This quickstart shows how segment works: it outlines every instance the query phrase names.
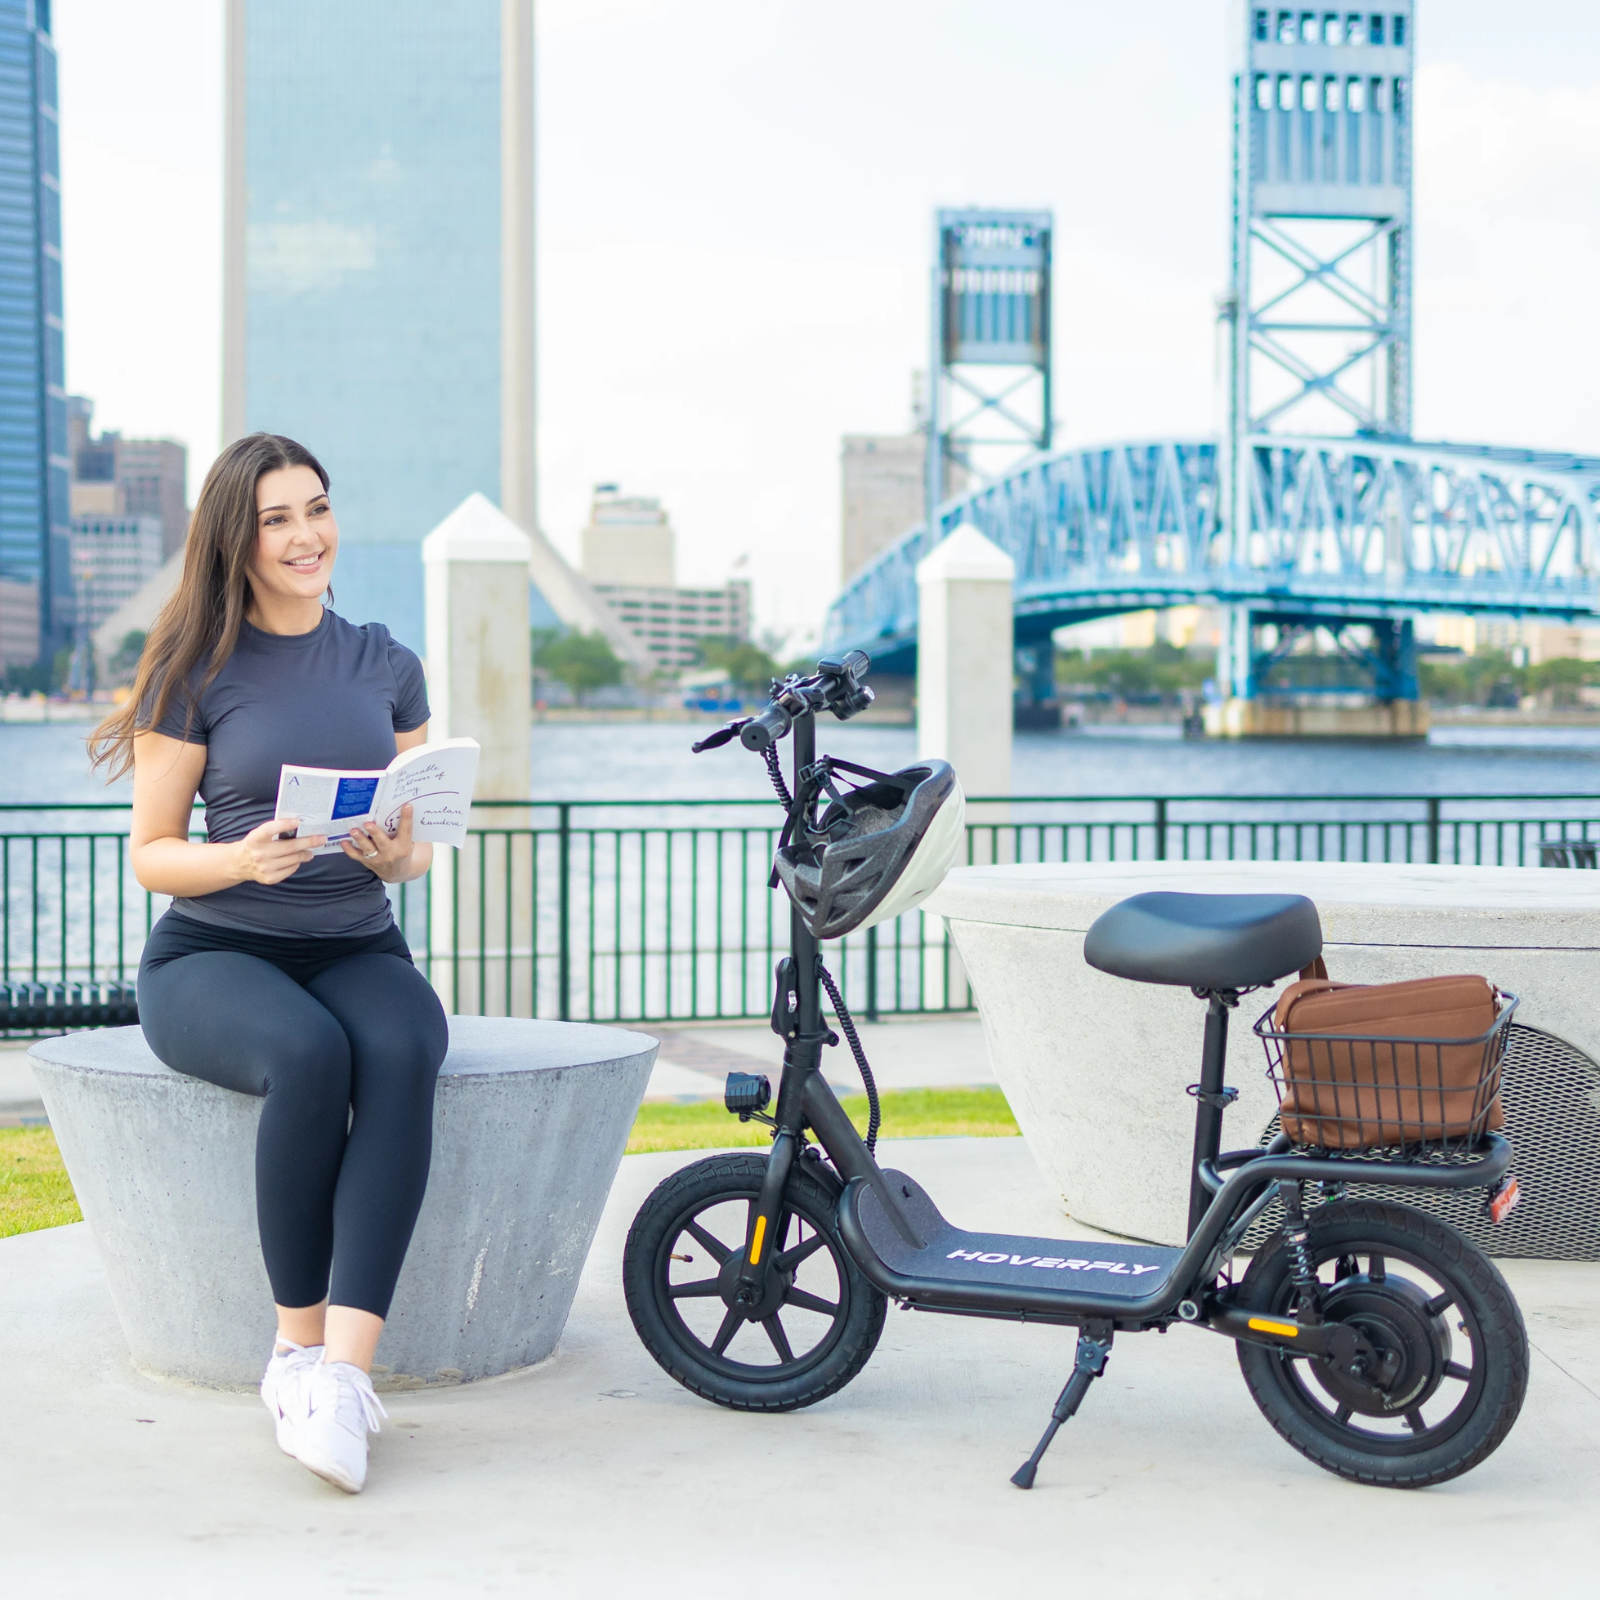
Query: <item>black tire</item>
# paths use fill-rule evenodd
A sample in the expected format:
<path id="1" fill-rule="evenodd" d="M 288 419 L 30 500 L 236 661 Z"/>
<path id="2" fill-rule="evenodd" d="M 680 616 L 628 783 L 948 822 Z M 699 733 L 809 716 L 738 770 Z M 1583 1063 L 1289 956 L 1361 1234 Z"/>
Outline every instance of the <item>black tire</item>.
<path id="1" fill-rule="evenodd" d="M 836 1195 L 824 1181 L 797 1161 L 789 1181 L 772 1261 L 780 1270 L 761 1317 L 754 1321 L 734 1305 L 732 1285 L 743 1248 L 749 1210 L 760 1193 L 767 1156 L 752 1152 L 714 1156 L 682 1169 L 663 1181 L 642 1206 L 629 1232 L 622 1272 L 628 1309 L 644 1346 L 665 1371 L 691 1391 L 722 1406 L 751 1411 L 788 1411 L 815 1403 L 839 1391 L 861 1371 L 877 1344 L 886 1316 L 886 1298 L 866 1281 L 845 1251 L 834 1221 Z M 718 1265 L 713 1277 L 700 1264 L 707 1256 Z"/>
<path id="2" fill-rule="evenodd" d="M 1394 1366 L 1384 1388 L 1341 1376 L 1319 1361 L 1240 1342 L 1238 1359 L 1254 1400 L 1281 1436 L 1314 1463 L 1338 1475 L 1371 1485 L 1417 1488 L 1444 1482 L 1477 1466 L 1501 1444 L 1519 1415 L 1528 1380 L 1528 1343 L 1520 1311 L 1504 1279 L 1481 1251 L 1449 1226 L 1408 1207 L 1373 1201 L 1327 1203 L 1308 1214 L 1309 1245 L 1329 1319 L 1353 1323 Z M 1240 1305 L 1270 1315 L 1291 1313 L 1297 1303 L 1288 1250 L 1280 1233 L 1255 1257 L 1241 1284 Z"/>

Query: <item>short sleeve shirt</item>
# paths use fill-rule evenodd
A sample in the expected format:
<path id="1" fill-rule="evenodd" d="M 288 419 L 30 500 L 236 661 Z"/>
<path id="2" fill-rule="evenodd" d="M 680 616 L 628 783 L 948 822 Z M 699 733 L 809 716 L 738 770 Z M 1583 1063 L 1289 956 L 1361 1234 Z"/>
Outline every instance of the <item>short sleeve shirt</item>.
<path id="1" fill-rule="evenodd" d="M 153 731 L 208 748 L 200 790 L 210 842 L 234 842 L 274 815 L 283 764 L 375 770 L 385 768 L 397 754 L 396 734 L 416 730 L 430 719 L 423 670 L 417 655 L 393 640 L 381 624 L 354 625 L 326 610 L 318 627 L 303 635 L 274 635 L 244 623 L 235 651 L 197 698 L 178 692 Z M 371 871 L 341 854 L 316 857 L 279 884 L 240 883 L 204 896 L 174 899 L 173 911 L 205 923 L 285 936 L 347 936 L 381 932 L 393 920 L 384 884 Z"/>

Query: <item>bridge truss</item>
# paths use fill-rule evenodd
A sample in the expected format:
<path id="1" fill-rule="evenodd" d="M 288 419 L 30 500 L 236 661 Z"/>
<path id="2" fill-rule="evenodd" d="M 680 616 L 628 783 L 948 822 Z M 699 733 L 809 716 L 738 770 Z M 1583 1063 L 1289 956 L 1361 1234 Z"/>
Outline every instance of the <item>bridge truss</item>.
<path id="1" fill-rule="evenodd" d="M 956 527 L 970 521 L 1016 561 L 1015 612 L 1017 646 L 1036 644 L 1059 626 L 1126 611 L 1199 603 L 1238 607 L 1256 623 L 1400 622 L 1421 612 L 1600 620 L 1600 459 L 1481 446 L 1257 434 L 1245 454 L 1249 483 L 1249 532 L 1237 540 L 1227 534 L 1216 442 L 1167 440 L 1061 451 L 1034 457 L 994 483 L 948 502 L 863 571 L 833 603 L 824 632 L 827 648 L 865 647 L 887 671 L 911 670 L 918 616 L 915 566 Z"/>

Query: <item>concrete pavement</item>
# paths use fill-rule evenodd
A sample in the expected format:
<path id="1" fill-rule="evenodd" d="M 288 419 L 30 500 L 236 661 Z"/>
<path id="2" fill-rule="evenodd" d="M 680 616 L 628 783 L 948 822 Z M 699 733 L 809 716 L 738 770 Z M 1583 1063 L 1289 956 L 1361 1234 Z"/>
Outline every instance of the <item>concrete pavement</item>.
<path id="1" fill-rule="evenodd" d="M 618 1267 L 627 1224 L 652 1185 L 695 1154 L 627 1157 L 615 1186 L 559 1353 L 537 1369 L 475 1386 L 392 1396 L 366 1494 L 346 1499 L 277 1452 L 259 1401 L 147 1380 L 130 1368 L 84 1226 L 0 1241 L 0 1569 L 8 1593 L 57 1600 L 284 1596 L 696 1596 L 746 1590 L 779 1597 L 1041 1594 L 1250 1599 L 1336 1584 L 1372 1600 L 1446 1591 L 1455 1599 L 1592 1593 L 1600 1542 L 1600 1265 L 1505 1262 L 1536 1347 L 1527 1407 L 1506 1445 L 1478 1471 L 1438 1489 L 1409 1493 L 1360 1488 L 1327 1475 L 1284 1446 L 1250 1402 L 1228 1342 L 1190 1330 L 1120 1339 L 1107 1374 L 1057 1441 L 1030 1495 L 1006 1481 L 1033 1444 L 1069 1367 L 1070 1332 L 891 1311 L 880 1348 L 859 1379 L 827 1403 L 789 1416 L 729 1413 L 690 1396 L 649 1361 L 622 1306 Z M 1020 1139 L 885 1142 L 884 1159 L 917 1175 L 961 1225 L 1095 1238 L 1061 1218 Z"/>

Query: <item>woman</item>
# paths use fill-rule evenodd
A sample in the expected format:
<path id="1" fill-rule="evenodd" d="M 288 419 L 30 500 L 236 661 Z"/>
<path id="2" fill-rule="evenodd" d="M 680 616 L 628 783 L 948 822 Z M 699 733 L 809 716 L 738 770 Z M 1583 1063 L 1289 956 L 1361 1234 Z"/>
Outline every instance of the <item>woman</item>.
<path id="1" fill-rule="evenodd" d="M 426 874 L 432 846 L 412 841 L 409 805 L 392 838 L 378 825 L 359 826 L 340 852 L 313 857 L 324 837 L 296 835 L 296 818 L 274 816 L 282 764 L 378 769 L 425 739 L 428 713 L 421 662 L 377 624 L 355 627 L 324 607 L 339 540 L 324 469 L 305 448 L 286 438 L 259 433 L 228 446 L 209 472 L 191 522 L 180 585 L 151 631 L 130 701 L 95 733 L 93 756 L 115 776 L 134 770 L 131 865 L 145 889 L 174 897 L 145 946 L 137 985 L 142 1026 L 153 1051 L 173 1069 L 264 1099 L 256 1153 L 257 1212 L 263 1255 L 277 1308 L 278 1336 L 261 1388 L 283 1450 L 341 1489 L 357 1493 L 366 1481 L 367 1437 L 384 1415 L 368 1374 L 428 1179 L 435 1080 L 448 1044 L 445 1016 L 392 917 L 384 886 Z M 187 839 L 195 794 L 206 803 L 207 843 Z"/>

